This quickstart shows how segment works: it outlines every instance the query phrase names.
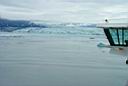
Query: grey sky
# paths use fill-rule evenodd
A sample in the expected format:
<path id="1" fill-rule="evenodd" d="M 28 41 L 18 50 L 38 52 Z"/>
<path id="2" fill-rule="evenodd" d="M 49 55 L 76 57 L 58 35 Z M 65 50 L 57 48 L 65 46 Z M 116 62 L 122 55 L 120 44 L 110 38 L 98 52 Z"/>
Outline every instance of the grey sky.
<path id="1" fill-rule="evenodd" d="M 74 22 L 91 23 L 100 22 L 104 20 L 105 18 L 112 19 L 124 18 L 128 18 L 128 0 L 0 0 L 0 16 L 5 18 L 18 19 L 23 19 L 40 20 L 51 21 L 68 22 Z"/>

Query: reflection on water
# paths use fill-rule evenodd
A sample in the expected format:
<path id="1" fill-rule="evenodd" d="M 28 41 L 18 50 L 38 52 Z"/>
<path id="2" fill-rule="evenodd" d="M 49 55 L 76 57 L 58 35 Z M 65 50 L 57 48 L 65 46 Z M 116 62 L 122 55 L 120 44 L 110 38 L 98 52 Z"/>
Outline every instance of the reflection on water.
<path id="1" fill-rule="evenodd" d="M 126 64 L 128 64 L 128 48 L 126 47 L 122 47 L 124 48 L 112 48 L 110 49 L 110 53 L 113 54 L 119 55 L 125 57 L 126 57 Z"/>
<path id="2" fill-rule="evenodd" d="M 128 81 L 127 79 L 125 86 L 128 86 Z"/>
<path id="3" fill-rule="evenodd" d="M 128 57 L 128 47 L 119 48 L 115 47 L 111 48 L 109 52 L 111 53 L 109 54 L 113 54 L 118 55 L 125 57 Z"/>

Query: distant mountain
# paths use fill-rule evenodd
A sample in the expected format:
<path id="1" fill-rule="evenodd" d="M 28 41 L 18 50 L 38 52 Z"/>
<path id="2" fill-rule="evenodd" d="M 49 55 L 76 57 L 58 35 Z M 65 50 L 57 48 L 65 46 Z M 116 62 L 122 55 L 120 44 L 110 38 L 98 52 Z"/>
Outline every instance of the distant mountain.
<path id="1" fill-rule="evenodd" d="M 1 18 L 0 19 L 0 31 L 11 32 L 18 29 L 21 29 L 29 27 L 37 27 L 46 28 L 46 26 L 38 24 L 36 24 L 30 21 L 20 20 L 12 20 Z"/>

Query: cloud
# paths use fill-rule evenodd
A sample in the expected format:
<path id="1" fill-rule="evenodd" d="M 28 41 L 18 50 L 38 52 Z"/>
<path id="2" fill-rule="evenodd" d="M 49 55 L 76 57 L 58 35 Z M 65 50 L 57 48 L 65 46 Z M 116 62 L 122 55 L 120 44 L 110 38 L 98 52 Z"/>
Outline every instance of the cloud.
<path id="1" fill-rule="evenodd" d="M 105 18 L 114 19 L 119 18 L 123 18 L 127 17 L 128 13 L 127 7 L 128 8 L 127 0 L 105 0 L 107 1 L 101 0 L 0 0 L 0 16 L 7 18 L 18 19 L 30 19 L 35 20 L 33 19 L 40 20 L 52 21 L 69 22 L 83 22 L 87 23 L 96 22 L 102 22 Z"/>

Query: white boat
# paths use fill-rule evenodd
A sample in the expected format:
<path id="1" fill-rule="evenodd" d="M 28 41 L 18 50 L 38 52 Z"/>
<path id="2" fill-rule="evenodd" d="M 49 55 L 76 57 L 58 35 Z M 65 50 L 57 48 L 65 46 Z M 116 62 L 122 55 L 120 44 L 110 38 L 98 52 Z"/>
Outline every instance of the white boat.
<path id="1" fill-rule="evenodd" d="M 97 24 L 98 29 L 99 28 L 103 28 L 105 34 L 109 42 L 111 47 L 110 46 L 111 50 L 110 52 L 113 53 L 114 51 L 114 54 L 119 54 L 125 57 L 128 57 L 128 53 L 127 55 L 128 51 L 128 47 L 127 49 L 128 45 L 128 23 L 111 23 L 105 22 L 107 23 L 102 24 L 104 23 L 100 24 Z M 128 59 L 126 59 L 126 64 L 128 64 Z"/>

